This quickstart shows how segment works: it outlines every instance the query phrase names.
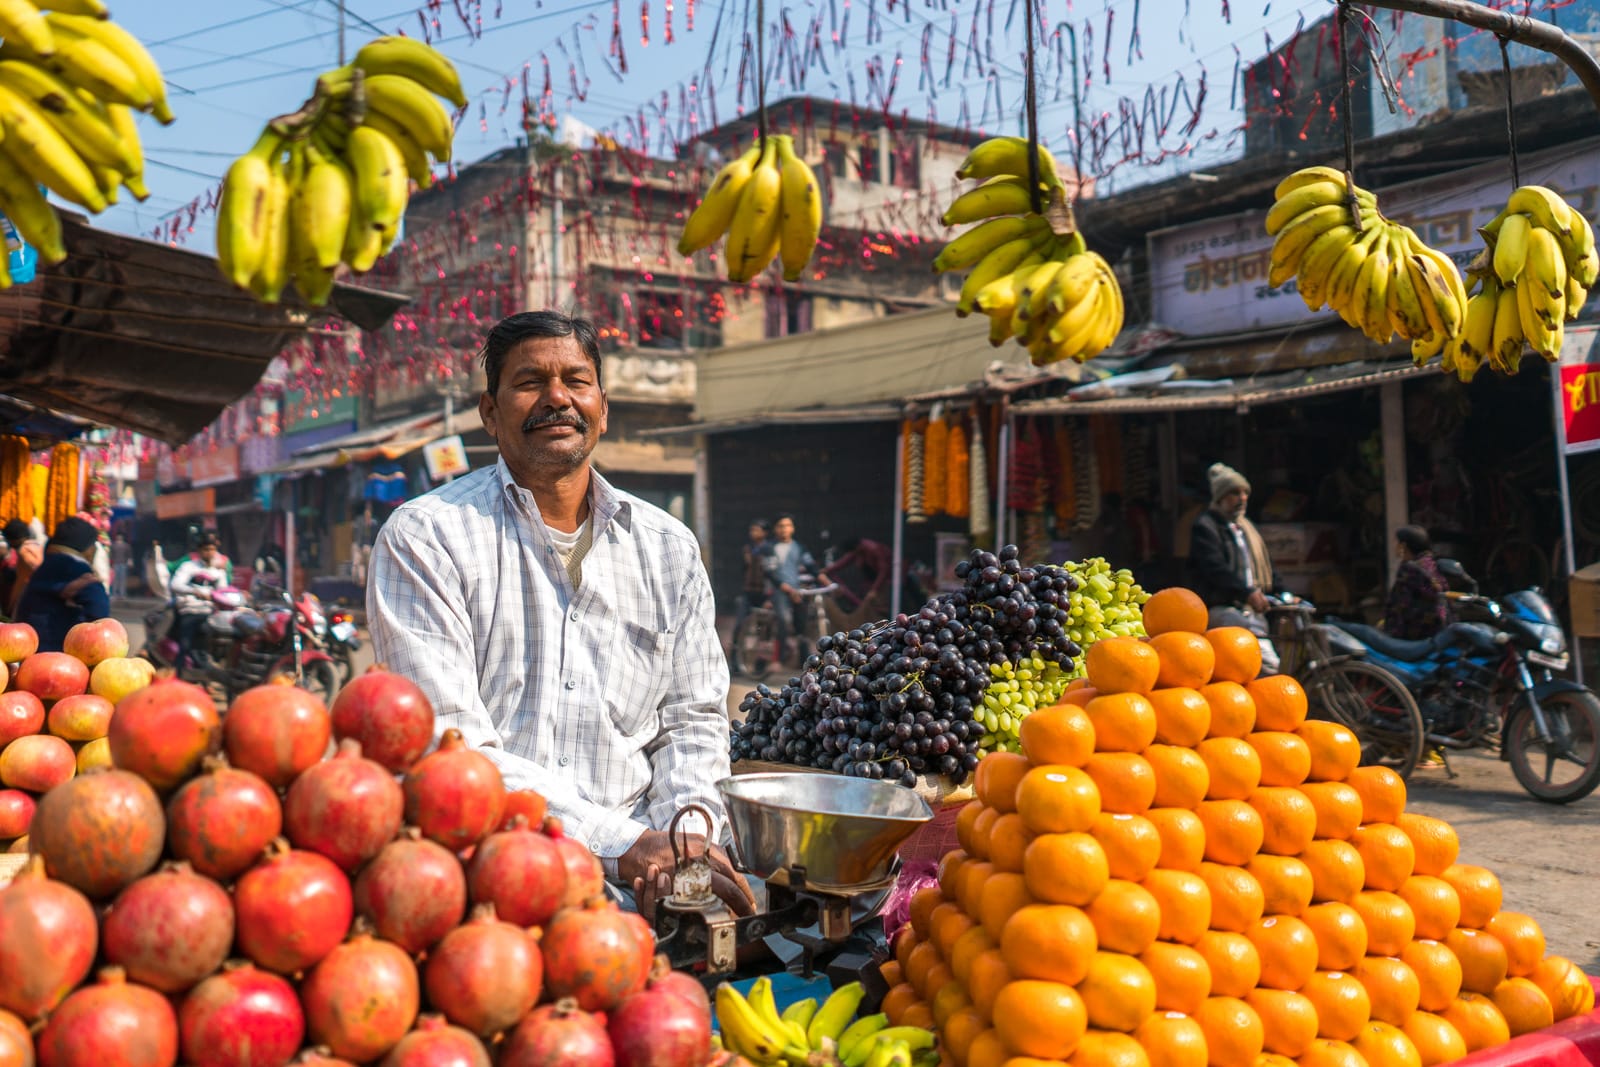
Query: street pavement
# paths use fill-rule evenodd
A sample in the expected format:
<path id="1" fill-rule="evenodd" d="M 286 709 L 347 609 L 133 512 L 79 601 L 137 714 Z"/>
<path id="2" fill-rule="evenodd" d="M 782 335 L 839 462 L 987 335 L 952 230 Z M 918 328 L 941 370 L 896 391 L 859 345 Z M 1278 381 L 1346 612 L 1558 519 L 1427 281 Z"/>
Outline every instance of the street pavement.
<path id="1" fill-rule="evenodd" d="M 1450 763 L 1459 776 L 1450 780 L 1442 770 L 1419 769 L 1410 778 L 1408 810 L 1448 820 L 1461 838 L 1461 862 L 1483 865 L 1498 874 L 1504 888 L 1504 908 L 1533 915 L 1543 926 L 1551 951 L 1569 957 L 1587 973 L 1600 973 L 1600 922 L 1595 922 L 1595 886 L 1600 883 L 1600 793 L 1568 806 L 1547 805 L 1531 799 L 1517 784 L 1507 764 L 1490 754 L 1474 752 L 1453 755 Z M 112 612 L 129 629 L 131 646 L 137 651 L 144 639 L 143 616 L 154 602 L 118 600 Z M 730 718 L 753 685 L 745 678 L 733 678 L 727 700 Z M 354 664 L 358 673 L 373 661 L 370 643 L 364 636 L 363 646 Z"/>

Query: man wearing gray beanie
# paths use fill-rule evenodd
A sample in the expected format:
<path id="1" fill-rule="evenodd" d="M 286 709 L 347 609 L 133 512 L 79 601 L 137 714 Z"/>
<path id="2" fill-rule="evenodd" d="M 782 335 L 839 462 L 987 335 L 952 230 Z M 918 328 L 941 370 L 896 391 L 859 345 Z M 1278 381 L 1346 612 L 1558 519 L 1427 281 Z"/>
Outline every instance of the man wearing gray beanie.
<path id="1" fill-rule="evenodd" d="M 1268 594 L 1276 589 L 1272 567 L 1263 538 L 1245 514 L 1251 490 L 1249 481 L 1236 469 L 1218 461 L 1207 469 L 1212 504 L 1194 520 L 1190 552 L 1191 585 L 1211 610 L 1211 626 L 1241 625 L 1262 637 L 1263 670 L 1277 668 L 1277 655 L 1265 638 L 1268 633 L 1265 617 L 1269 604 Z"/>

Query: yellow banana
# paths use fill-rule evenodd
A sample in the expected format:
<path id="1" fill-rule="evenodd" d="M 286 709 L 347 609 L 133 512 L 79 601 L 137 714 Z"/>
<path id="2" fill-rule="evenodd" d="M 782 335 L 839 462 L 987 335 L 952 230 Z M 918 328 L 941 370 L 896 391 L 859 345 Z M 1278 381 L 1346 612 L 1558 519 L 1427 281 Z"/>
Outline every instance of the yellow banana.
<path id="1" fill-rule="evenodd" d="M 254 146 L 230 166 L 224 178 L 216 228 L 218 265 L 223 274 L 238 287 L 246 289 L 259 270 L 266 250 L 270 207 L 272 161 L 281 150 L 282 140 L 276 133 L 269 130 L 263 132 Z"/>
<path id="2" fill-rule="evenodd" d="M 1552 324 L 1551 317 L 1537 305 L 1535 293 L 1536 287 L 1525 283 L 1517 287 L 1518 319 L 1523 337 L 1531 348 L 1549 362 L 1554 362 L 1559 356 L 1562 340 L 1561 317 L 1556 317 Z"/>
<path id="3" fill-rule="evenodd" d="M 812 169 L 794 151 L 792 138 L 786 135 L 778 137 L 778 153 L 780 168 L 780 254 L 785 281 L 795 282 L 801 278 L 812 257 L 822 224 L 823 207 L 818 180 Z"/>
<path id="4" fill-rule="evenodd" d="M 290 231 L 288 162 L 278 158 L 269 165 L 269 180 L 265 196 L 266 230 L 260 266 L 250 282 L 250 290 L 264 303 L 278 303 L 289 276 L 289 237 Z"/>
<path id="5" fill-rule="evenodd" d="M 805 1028 L 784 1019 L 776 1008 L 770 977 L 763 975 L 754 981 L 745 999 L 766 1028 L 773 1029 L 785 1035 L 789 1046 L 804 1046 L 806 1039 Z"/>
<path id="6" fill-rule="evenodd" d="M 883 1030 L 888 1026 L 887 1014 L 880 1013 L 862 1017 L 854 1021 L 840 1034 L 837 1044 L 837 1057 L 847 1063 L 857 1048 Z"/>
<path id="7" fill-rule="evenodd" d="M 396 75 L 380 74 L 364 78 L 367 112 L 385 115 L 402 128 L 410 131 L 416 142 L 438 161 L 443 162 L 451 159 L 454 130 L 451 116 L 434 96 L 413 80 Z"/>
<path id="8" fill-rule="evenodd" d="M 797 1024 L 803 1029 L 807 1026 L 815 1014 L 819 1004 L 815 998 L 805 998 L 805 999 L 793 1002 L 783 1011 L 781 1017 L 785 1022 Z"/>
<path id="9" fill-rule="evenodd" d="M 1498 287 L 1487 285 L 1469 299 L 1460 336 L 1462 351 L 1480 363 L 1487 358 L 1493 349 L 1493 327 L 1498 305 Z"/>
<path id="10" fill-rule="evenodd" d="M 1358 278 L 1357 291 L 1365 293 L 1360 319 L 1361 327 L 1366 335 L 1377 344 L 1387 343 L 1392 335 L 1392 327 L 1388 317 L 1388 289 L 1392 275 L 1389 257 L 1387 240 L 1381 239 L 1375 242 L 1362 276 Z M 1363 290 L 1363 280 L 1367 284 Z"/>
<path id="11" fill-rule="evenodd" d="M 40 191 L 37 183 L 25 173 L 19 162 L 12 157 L 4 144 L 0 144 L 0 210 L 13 224 L 21 236 L 37 250 L 42 261 L 49 265 L 61 262 L 66 256 L 59 217 Z"/>
<path id="12" fill-rule="evenodd" d="M 988 139 L 972 148 L 955 174 L 959 179 L 983 179 L 1000 176 L 1014 176 L 1026 178 L 1028 171 L 1027 139 L 1007 136 Z M 1038 146 L 1038 168 L 1040 183 L 1053 189 L 1061 184 L 1054 158 L 1042 144 Z"/>
<path id="13" fill-rule="evenodd" d="M 1059 315 L 1072 305 L 1083 299 L 1094 284 L 1100 267 L 1106 266 L 1102 257 L 1093 252 L 1088 252 L 1069 257 L 1052 287 L 1048 298 L 1052 314 Z"/>
<path id="14" fill-rule="evenodd" d="M 1357 276 L 1373 244 L 1382 235 L 1383 229 L 1379 224 L 1369 225 L 1361 237 L 1345 247 L 1329 276 L 1328 289 L 1325 298 L 1329 307 L 1338 313 L 1347 324 L 1355 327 L 1356 321 L 1351 312 L 1353 291 Z"/>
<path id="15" fill-rule="evenodd" d="M 424 42 L 396 35 L 379 37 L 363 46 L 355 55 L 352 65 L 368 75 L 398 75 L 417 83 L 427 90 L 450 101 L 458 109 L 468 105 L 458 73 L 450 60 Z"/>
<path id="16" fill-rule="evenodd" d="M 1564 297 L 1566 283 L 1566 264 L 1557 237 L 1547 229 L 1536 227 L 1528 233 L 1525 280 L 1544 289 L 1552 297 Z"/>
<path id="17" fill-rule="evenodd" d="M 1098 289 L 1099 306 L 1094 317 L 1094 324 L 1078 352 L 1072 354 L 1072 358 L 1081 362 L 1094 357 L 1113 343 L 1122 330 L 1125 317 L 1124 303 L 1120 287 L 1114 276 L 1107 274 Z"/>
<path id="18" fill-rule="evenodd" d="M 96 215 L 108 205 L 89 167 L 57 129 L 28 101 L 7 87 L 0 85 L 0 122 L 8 152 L 28 176 L 57 194 L 80 205 Z"/>
<path id="19" fill-rule="evenodd" d="M 1344 172 L 1334 167 L 1318 165 L 1299 170 L 1281 180 L 1274 191 L 1274 201 L 1280 201 L 1297 190 L 1311 184 L 1326 182 L 1335 182 L 1343 186 L 1345 179 Z"/>
<path id="20" fill-rule="evenodd" d="M 738 207 L 730 223 L 725 249 L 725 256 L 729 280 L 739 284 L 747 283 L 767 268 L 779 252 L 781 232 L 780 221 L 781 175 L 776 166 L 776 138 L 768 137 L 755 171 L 741 194 Z"/>
<path id="21" fill-rule="evenodd" d="M 1409 250 L 1403 261 L 1431 332 L 1445 339 L 1459 332 L 1464 309 L 1458 302 L 1447 281 L 1440 275 L 1437 265 L 1430 259 L 1414 251 Z"/>
<path id="22" fill-rule="evenodd" d="M 384 251 L 386 240 L 384 231 L 372 223 L 361 210 L 359 203 L 355 201 L 346 235 L 341 259 L 357 274 L 369 271 Z"/>
<path id="23" fill-rule="evenodd" d="M 1580 282 L 1587 288 L 1594 284 L 1596 269 L 1600 269 L 1600 255 L 1597 255 L 1595 234 L 1590 222 L 1575 206 L 1569 213 L 1573 231 L 1571 238 L 1561 243 L 1569 273 L 1586 274 L 1589 280 Z M 1588 264 L 1587 269 L 1580 269 L 1580 264 Z"/>
<path id="24" fill-rule="evenodd" d="M 982 260 L 988 253 L 1002 244 L 1023 236 L 1035 236 L 1047 230 L 1047 222 L 1040 216 L 1008 216 L 985 221 L 950 240 L 933 260 L 933 271 L 940 272 L 966 269 Z"/>
<path id="25" fill-rule="evenodd" d="M 1493 265 L 1494 271 L 1501 284 L 1508 286 L 1517 282 L 1524 268 L 1527 256 L 1529 235 L 1532 227 L 1530 216 L 1519 212 L 1507 215 L 1495 240 L 1493 255 Z"/>
<path id="26" fill-rule="evenodd" d="M 1514 373 L 1519 362 L 1524 341 L 1520 319 L 1520 310 L 1515 286 L 1505 286 L 1498 292 L 1492 339 L 1488 359 L 1491 365 L 1505 373 Z"/>
<path id="27" fill-rule="evenodd" d="M 112 103 L 104 105 L 107 118 L 120 140 L 130 147 L 130 154 L 133 158 L 133 167 L 123 172 L 123 184 L 138 201 L 146 200 L 150 195 L 144 181 L 145 166 L 135 118 L 132 110 L 125 105 Z"/>
<path id="28" fill-rule="evenodd" d="M 1331 280 L 1331 271 L 1346 249 L 1360 237 L 1357 231 L 1350 225 L 1336 225 L 1317 236 L 1303 253 L 1297 273 L 1299 294 L 1309 309 L 1315 311 L 1323 307 Z"/>
<path id="29" fill-rule="evenodd" d="M 1587 302 L 1588 291 L 1577 279 L 1574 274 L 1569 273 L 1567 279 L 1565 298 L 1566 317 L 1568 321 L 1575 320 L 1579 315 L 1583 306 Z"/>
<path id="30" fill-rule="evenodd" d="M 1330 204 L 1314 208 L 1298 216 L 1277 234 L 1272 250 L 1269 268 L 1269 285 L 1277 288 L 1296 275 L 1305 251 L 1318 236 L 1335 226 L 1350 224 L 1349 210 L 1343 204 Z"/>
<path id="31" fill-rule="evenodd" d="M 1388 292 L 1388 316 L 1390 325 L 1401 338 L 1408 341 L 1427 336 L 1429 323 L 1421 304 L 1422 296 L 1414 287 L 1406 263 L 1407 256 L 1403 240 L 1391 230 L 1388 243 L 1390 276 Z"/>
<path id="32" fill-rule="evenodd" d="M 1009 321 L 1018 301 L 1020 283 L 1031 267 L 1044 262 L 1044 255 L 1036 250 L 1023 260 L 1016 269 L 996 279 L 977 291 L 974 298 L 974 306 L 986 315 L 1007 319 L 1007 331 L 1005 336 L 1009 336 Z"/>
<path id="33" fill-rule="evenodd" d="M 1086 349 L 1088 338 L 1094 334 L 1100 322 L 1099 316 L 1107 310 L 1105 289 L 1107 284 L 1104 277 L 1097 277 L 1093 285 L 1083 298 L 1056 318 L 1049 332 L 1049 341 L 1064 358 L 1069 357 L 1075 358 Z"/>
<path id="34" fill-rule="evenodd" d="M 679 254 L 687 256 L 710 246 L 727 231 L 738 206 L 739 200 L 745 186 L 751 178 L 761 155 L 761 147 L 757 145 L 722 167 L 713 180 L 711 186 L 686 222 L 678 244 Z"/>
<path id="35" fill-rule="evenodd" d="M 1265 221 L 1265 231 L 1270 236 L 1274 236 L 1296 217 L 1314 208 L 1332 204 L 1344 204 L 1347 196 L 1346 189 L 1342 180 L 1314 182 L 1299 187 L 1275 202 Z"/>
<path id="36" fill-rule="evenodd" d="M 956 307 L 958 317 L 966 317 L 973 311 L 976 294 L 991 282 L 1014 271 L 1034 250 L 1035 242 L 1032 237 L 1022 236 L 999 246 L 972 267 L 964 281 Z"/>
<path id="37" fill-rule="evenodd" d="M 364 216 L 373 225 L 387 233 L 394 230 L 405 209 L 409 193 L 408 177 L 400 150 L 389 138 L 367 125 L 353 129 L 345 152 L 354 180 L 354 194 Z"/>
<path id="38" fill-rule="evenodd" d="M 1596 282 L 1600 280 L 1600 254 L 1592 246 L 1580 259 L 1569 268 L 1569 272 L 1587 289 L 1593 288 Z"/>
<path id="39" fill-rule="evenodd" d="M 1412 251 L 1432 263 L 1460 309 L 1464 309 L 1467 298 L 1467 291 L 1460 271 L 1452 258 L 1418 239 L 1412 243 Z"/>
<path id="40" fill-rule="evenodd" d="M 770 1063 L 780 1056 L 787 1043 L 786 1036 L 782 1030 L 768 1026 L 744 997 L 731 984 L 722 983 L 715 992 L 715 1004 L 718 1023 L 725 1042 L 736 1052 L 760 1063 Z"/>
<path id="41" fill-rule="evenodd" d="M 941 217 L 941 222 L 948 227 L 995 217 L 1025 214 L 1033 210 L 1031 197 L 1025 180 L 1007 177 L 994 179 L 964 193 L 955 199 Z"/>
<path id="42" fill-rule="evenodd" d="M 1022 333 L 1031 319 L 1047 317 L 1039 314 L 1047 307 L 1045 297 L 1052 281 L 1064 265 L 1062 261 L 1051 259 L 1025 271 L 1018 272 L 1021 277 L 1018 285 L 1016 306 L 1013 315 L 1013 333 Z"/>
<path id="43" fill-rule="evenodd" d="M 164 77 L 155 61 L 137 38 L 115 22 L 81 15 L 68 14 L 57 11 L 46 16 L 46 20 L 57 37 L 59 51 L 64 54 L 79 47 L 84 40 L 98 45 L 122 65 L 106 77 L 122 86 L 123 95 L 141 98 L 116 100 L 103 93 L 95 93 L 107 102 L 119 102 L 150 112 L 165 126 L 175 121 L 167 102 Z M 126 86 L 121 76 L 122 67 L 132 74 L 137 89 Z"/>
<path id="44" fill-rule="evenodd" d="M 86 16 L 101 20 L 110 18 L 110 12 L 107 6 L 99 0 L 39 0 L 38 7 L 66 14 Z"/>
<path id="45" fill-rule="evenodd" d="M 291 216 L 294 229 L 303 236 L 308 261 L 322 269 L 331 270 L 340 263 L 353 197 L 353 178 L 340 160 L 327 156 L 314 146 L 307 146 L 304 173 L 297 183 L 291 200 Z"/>
<path id="46" fill-rule="evenodd" d="M 1508 211 L 1514 213 L 1527 213 L 1533 222 L 1565 239 L 1572 234 L 1572 210 L 1565 200 L 1553 191 L 1543 186 L 1527 185 L 1519 188 L 1513 192 L 1506 205 Z"/>
<path id="47" fill-rule="evenodd" d="M 427 154 L 411 133 L 410 129 L 399 124 L 380 112 L 368 111 L 362 123 L 369 126 L 389 139 L 399 151 L 409 179 L 423 189 L 430 188 L 434 182 L 432 168 Z M 348 146 L 348 132 L 343 141 Z"/>
<path id="48" fill-rule="evenodd" d="M 85 161 L 122 172 L 136 168 L 138 144 L 124 145 L 109 123 L 87 105 L 74 88 L 40 66 L 21 60 L 0 60 L 0 83 L 28 101 L 47 119 Z"/>
<path id="49" fill-rule="evenodd" d="M 16 40 L 37 55 L 46 56 L 53 54 L 57 45 L 50 28 L 39 8 L 25 0 L 0 0 L 0 37 L 9 42 Z"/>
<path id="50" fill-rule="evenodd" d="M 855 1017 L 858 1008 L 865 995 L 865 988 L 858 982 L 852 982 L 835 989 L 818 1010 L 807 1028 L 807 1042 L 811 1048 L 819 1048 L 824 1038 L 837 1042 Z"/>
<path id="51" fill-rule="evenodd" d="M 1443 351 L 1449 339 L 1443 332 L 1432 331 L 1424 337 L 1414 339 L 1411 343 L 1411 353 L 1415 367 L 1423 367 Z"/>

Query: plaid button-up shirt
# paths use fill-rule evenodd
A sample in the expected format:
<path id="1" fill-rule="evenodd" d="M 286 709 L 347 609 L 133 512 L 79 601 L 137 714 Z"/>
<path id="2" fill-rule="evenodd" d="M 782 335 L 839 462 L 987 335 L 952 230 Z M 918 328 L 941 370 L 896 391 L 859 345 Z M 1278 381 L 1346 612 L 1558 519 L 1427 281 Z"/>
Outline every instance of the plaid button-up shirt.
<path id="1" fill-rule="evenodd" d="M 591 475 L 592 546 L 583 562 L 581 587 L 574 591 L 530 492 L 518 486 L 502 460 L 403 505 L 386 521 L 373 552 L 368 597 L 369 624 L 378 661 L 417 682 L 435 706 L 438 732 L 453 727 L 499 766 L 509 788 L 540 791 L 570 834 L 588 845 L 614 875 L 616 859 L 647 829 L 664 829 L 675 812 L 692 801 L 705 805 L 717 819 L 716 840 L 726 822 L 715 782 L 729 773 L 726 706 L 729 672 L 714 624 L 713 596 L 696 541 L 687 528 L 661 510 L 611 487 L 597 472 Z"/>

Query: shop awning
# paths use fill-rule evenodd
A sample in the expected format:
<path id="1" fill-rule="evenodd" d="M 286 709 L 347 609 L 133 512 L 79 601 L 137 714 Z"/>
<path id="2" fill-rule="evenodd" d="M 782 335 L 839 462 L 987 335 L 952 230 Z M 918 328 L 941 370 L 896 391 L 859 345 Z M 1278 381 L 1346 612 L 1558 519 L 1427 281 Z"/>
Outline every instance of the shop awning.
<path id="1" fill-rule="evenodd" d="M 225 282 L 209 255 L 94 228 L 80 217 L 63 214 L 65 243 L 72 254 L 62 264 L 41 270 L 36 281 L 0 292 L 0 392 L 26 403 L 136 431 L 178 446 L 205 427 L 228 405 L 253 388 L 275 355 L 331 314 L 367 329 L 380 329 L 409 298 L 351 285 L 337 285 L 327 313 L 306 307 L 291 291 L 279 306 L 264 305 Z"/>
<path id="2" fill-rule="evenodd" d="M 610 441 L 601 439 L 590 456 L 594 466 L 603 473 L 622 473 L 656 475 L 693 476 L 695 469 L 695 458 L 692 451 L 680 446 L 674 446 L 660 442 Z"/>
<path id="3" fill-rule="evenodd" d="M 1080 393 L 1080 399 L 1069 395 L 1020 402 L 1012 406 L 1016 415 L 1073 415 L 1138 414 L 1218 409 L 1242 410 L 1261 405 L 1298 400 L 1339 391 L 1372 387 L 1413 377 L 1440 373 L 1437 367 L 1419 368 L 1411 363 L 1354 362 L 1245 378 L 1208 381 L 1173 377 L 1129 395 L 1116 395 L 1115 377 L 1095 384 L 1097 393 Z"/>
<path id="4" fill-rule="evenodd" d="M 273 469 L 270 473 L 286 476 L 303 474 L 313 470 L 335 468 L 349 463 L 398 459 L 444 436 L 468 433 L 481 428 L 482 422 L 476 407 L 453 413 L 447 428 L 442 412 L 393 420 L 300 450 L 287 462 Z"/>
<path id="5" fill-rule="evenodd" d="M 741 417 L 671 426 L 640 431 L 641 438 L 663 438 L 701 434 L 716 434 L 772 426 L 809 426 L 880 421 L 899 421 L 903 416 L 903 410 L 898 404 L 874 404 L 754 413 Z"/>

